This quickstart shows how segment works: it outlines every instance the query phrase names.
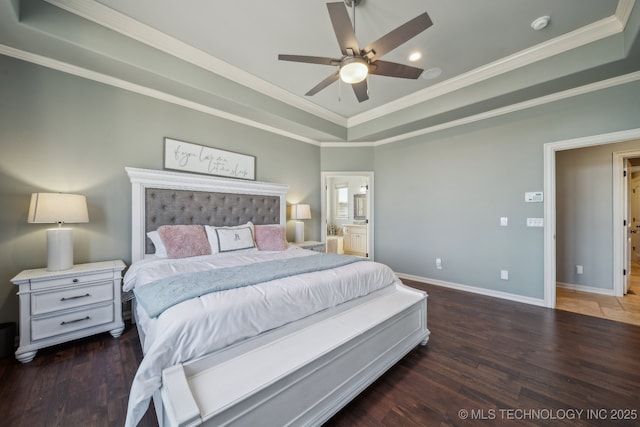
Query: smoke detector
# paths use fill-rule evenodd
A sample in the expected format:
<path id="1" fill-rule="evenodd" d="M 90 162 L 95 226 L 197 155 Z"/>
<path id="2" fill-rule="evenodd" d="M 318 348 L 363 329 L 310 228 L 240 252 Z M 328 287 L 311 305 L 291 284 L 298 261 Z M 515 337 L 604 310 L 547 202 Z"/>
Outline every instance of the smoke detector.
<path id="1" fill-rule="evenodd" d="M 531 28 L 537 31 L 541 30 L 547 27 L 551 18 L 548 16 L 543 16 L 534 20 L 531 24 Z"/>

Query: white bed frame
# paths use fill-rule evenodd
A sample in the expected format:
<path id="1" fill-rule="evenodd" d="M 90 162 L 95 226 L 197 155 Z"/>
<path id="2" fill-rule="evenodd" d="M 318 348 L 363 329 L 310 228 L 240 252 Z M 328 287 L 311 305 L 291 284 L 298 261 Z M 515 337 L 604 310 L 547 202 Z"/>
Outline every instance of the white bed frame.
<path id="1" fill-rule="evenodd" d="M 256 426 L 319 425 L 331 417 L 417 345 L 426 345 L 429 337 L 427 326 L 427 295 L 423 292 L 398 284 L 276 329 L 194 360 L 173 366 L 163 371 L 163 387 L 153 398 L 160 426 L 227 425 Z M 126 168 L 132 184 L 132 257 L 134 262 L 145 257 L 145 189 L 162 188 L 242 194 L 273 195 L 280 197 L 280 224 L 286 224 L 286 185 L 224 179 L 173 172 Z"/>

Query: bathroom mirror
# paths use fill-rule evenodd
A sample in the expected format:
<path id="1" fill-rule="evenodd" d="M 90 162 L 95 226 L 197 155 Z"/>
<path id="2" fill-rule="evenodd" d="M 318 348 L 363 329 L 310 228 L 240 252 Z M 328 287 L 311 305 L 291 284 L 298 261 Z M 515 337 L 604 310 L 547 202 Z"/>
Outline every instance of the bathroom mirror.
<path id="1" fill-rule="evenodd" d="M 366 194 L 354 194 L 354 215 L 353 220 L 366 220 L 367 216 Z"/>

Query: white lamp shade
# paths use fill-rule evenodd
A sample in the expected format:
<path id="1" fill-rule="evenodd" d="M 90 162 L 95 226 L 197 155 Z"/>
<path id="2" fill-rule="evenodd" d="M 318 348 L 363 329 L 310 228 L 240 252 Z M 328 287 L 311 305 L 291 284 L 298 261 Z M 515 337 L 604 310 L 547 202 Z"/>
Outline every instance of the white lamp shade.
<path id="1" fill-rule="evenodd" d="M 311 219 L 310 209 L 310 205 L 306 204 L 297 204 L 291 206 L 291 219 L 301 220 L 302 219 Z"/>
<path id="2" fill-rule="evenodd" d="M 83 195 L 56 193 L 32 193 L 28 217 L 28 223 L 85 223 L 89 222 L 86 197 Z"/>
<path id="3" fill-rule="evenodd" d="M 86 197 L 82 195 L 55 193 L 34 193 L 31 197 L 28 219 L 28 223 L 58 223 L 58 228 L 47 229 L 47 271 L 58 271 L 73 268 L 73 248 L 72 229 L 60 227 L 64 223 L 85 223 L 89 222 Z"/>

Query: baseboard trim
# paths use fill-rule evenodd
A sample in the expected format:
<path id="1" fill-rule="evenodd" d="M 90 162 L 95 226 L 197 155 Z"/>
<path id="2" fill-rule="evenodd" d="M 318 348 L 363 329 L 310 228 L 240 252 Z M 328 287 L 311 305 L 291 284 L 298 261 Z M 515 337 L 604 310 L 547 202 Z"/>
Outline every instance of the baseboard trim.
<path id="1" fill-rule="evenodd" d="M 545 307 L 545 301 L 541 298 L 534 298 L 498 291 L 450 282 L 402 273 L 396 272 L 398 277 L 419 282 L 463 291 L 502 299 L 538 306 Z"/>
<path id="2" fill-rule="evenodd" d="M 613 289 L 607 289 L 588 286 L 561 282 L 557 282 L 556 285 L 557 287 L 575 291 L 604 295 L 609 296 L 615 296 Z"/>

